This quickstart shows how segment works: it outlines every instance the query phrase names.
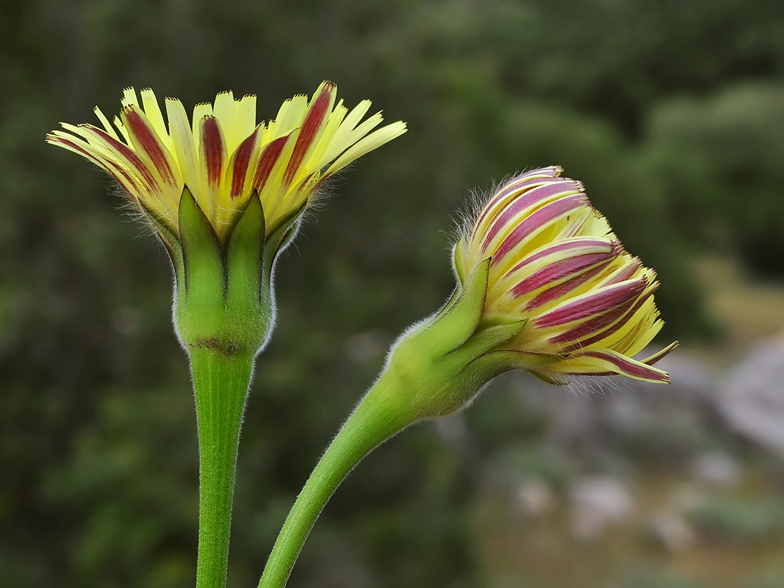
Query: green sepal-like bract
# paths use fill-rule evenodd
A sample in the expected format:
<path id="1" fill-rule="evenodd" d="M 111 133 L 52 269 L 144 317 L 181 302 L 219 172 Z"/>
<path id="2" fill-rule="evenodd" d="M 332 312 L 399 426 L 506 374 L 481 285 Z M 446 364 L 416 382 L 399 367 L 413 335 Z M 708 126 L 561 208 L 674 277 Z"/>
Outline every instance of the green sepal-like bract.
<path id="1" fill-rule="evenodd" d="M 387 401 L 407 413 L 409 422 L 446 415 L 461 409 L 470 403 L 484 384 L 497 375 L 512 368 L 509 361 L 493 361 L 494 355 L 503 344 L 518 335 L 525 326 L 525 320 L 486 324 L 484 320 L 484 309 L 490 260 L 486 260 L 478 266 L 452 296 L 443 309 L 430 318 L 415 325 L 401 336 L 391 351 L 381 378 L 396 381 L 393 386 L 376 388 L 370 394 L 389 389 L 395 390 L 395 398 Z"/>
<path id="2" fill-rule="evenodd" d="M 244 209 L 235 216 L 231 229 L 222 244 L 208 219 L 186 187 L 179 202 L 178 233 L 172 244 L 163 238 L 171 257 L 175 272 L 174 322 L 179 337 L 186 350 L 203 349 L 227 356 L 233 356 L 241 353 L 253 356 L 264 346 L 274 325 L 275 311 L 272 289 L 272 274 L 276 257 L 296 231 L 300 217 L 299 210 L 267 237 L 264 213 L 258 193 L 253 193 Z"/>

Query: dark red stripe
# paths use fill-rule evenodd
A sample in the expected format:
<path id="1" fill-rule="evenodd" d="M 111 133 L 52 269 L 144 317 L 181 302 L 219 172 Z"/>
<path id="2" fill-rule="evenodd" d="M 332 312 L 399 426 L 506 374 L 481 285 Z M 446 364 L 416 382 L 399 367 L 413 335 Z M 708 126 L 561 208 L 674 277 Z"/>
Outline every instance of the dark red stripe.
<path id="1" fill-rule="evenodd" d="M 635 273 L 642 267 L 642 264 L 638 258 L 632 258 L 631 262 L 626 266 L 618 271 L 616 275 L 612 276 L 604 285 L 606 286 L 622 282 L 632 278 Z"/>
<path id="2" fill-rule="evenodd" d="M 542 328 L 556 326 L 576 320 L 587 318 L 614 308 L 623 303 L 640 295 L 647 286 L 647 281 L 644 277 L 637 280 L 616 285 L 588 296 L 580 300 L 568 303 L 535 319 L 536 325 Z"/>
<path id="3" fill-rule="evenodd" d="M 91 131 L 99 134 L 103 139 L 109 143 L 110 147 L 118 152 L 121 156 L 126 158 L 133 167 L 135 167 L 141 178 L 148 183 L 150 192 L 155 191 L 153 187 L 157 186 L 158 182 L 154 177 L 147 166 L 132 149 L 120 141 L 114 138 L 104 131 L 91 125 L 87 125 Z"/>
<path id="4" fill-rule="evenodd" d="M 663 350 L 659 352 L 654 354 L 648 358 L 642 361 L 642 363 L 652 366 L 671 353 L 675 349 L 679 346 L 677 341 L 672 344 Z"/>
<path id="5" fill-rule="evenodd" d="M 546 182 L 550 182 L 555 176 L 533 178 L 523 181 L 526 177 L 534 172 L 527 173 L 514 178 L 502 186 L 493 194 L 485 205 L 484 209 L 475 223 L 475 227 L 482 223 L 484 219 L 493 207 L 501 200 L 514 191 L 527 191 Z"/>
<path id="6" fill-rule="evenodd" d="M 622 310 L 628 307 L 632 302 L 622 306 L 618 312 L 613 311 L 603 316 L 614 317 L 613 321 L 625 312 L 627 316 L 624 316 L 609 328 L 603 332 L 598 333 L 587 340 L 579 342 L 579 347 L 585 347 L 612 335 L 628 323 L 634 315 L 641 307 L 654 293 L 658 288 L 659 284 L 656 282 L 649 292 L 637 299 L 629 311 Z M 613 320 L 610 320 L 607 325 L 611 324 Z"/>
<path id="7" fill-rule="evenodd" d="M 610 250 L 615 250 L 614 242 L 607 239 L 595 238 L 581 238 L 578 240 L 571 240 L 559 242 L 548 246 L 535 253 L 527 256 L 510 270 L 505 275 L 510 275 L 530 264 L 551 254 L 590 246 L 601 247 L 606 247 Z M 576 258 L 576 255 L 571 256 Z M 584 253 L 579 255 L 586 255 Z"/>
<path id="8" fill-rule="evenodd" d="M 115 163 L 108 160 L 104 160 L 97 157 L 76 143 L 61 137 L 52 135 L 48 138 L 49 142 L 56 144 L 59 143 L 69 146 L 77 151 L 90 161 L 102 168 L 116 179 L 123 187 L 130 197 L 138 201 L 138 195 L 134 193 L 134 189 L 139 189 L 137 182 L 129 175 L 125 169 Z"/>
<path id="9" fill-rule="evenodd" d="M 572 180 L 559 178 L 549 179 L 546 184 L 537 186 L 529 190 L 525 190 L 514 200 L 506 207 L 502 214 L 498 216 L 491 226 L 484 239 L 482 246 L 486 248 L 488 244 L 509 221 L 516 215 L 526 208 L 530 207 L 543 200 L 560 192 L 568 193 L 569 191 L 565 184 L 572 183 L 575 188 L 579 185 Z"/>
<path id="10" fill-rule="evenodd" d="M 302 162 L 307 151 L 314 139 L 329 109 L 331 98 L 331 90 L 335 86 L 329 83 L 324 86 L 322 91 L 313 101 L 307 113 L 294 148 L 286 170 L 284 174 L 284 185 L 290 184 Z"/>
<path id="11" fill-rule="evenodd" d="M 578 342 L 569 347 L 562 349 L 563 352 L 569 352 L 579 348 L 583 348 L 610 335 L 626 324 L 639 306 L 635 304 L 635 300 L 631 300 L 604 314 L 584 322 L 576 327 L 549 339 L 549 343 L 560 344 Z M 579 340 L 587 336 L 591 337 L 587 340 Z"/>
<path id="12" fill-rule="evenodd" d="M 257 127 L 252 134 L 241 143 L 235 151 L 232 172 L 232 180 L 230 194 L 232 198 L 238 197 L 242 194 L 249 165 L 251 156 L 253 152 L 259 127 Z"/>
<path id="13" fill-rule="evenodd" d="M 547 290 L 537 295 L 527 303 L 524 310 L 528 311 L 539 307 L 547 303 L 564 296 L 597 275 L 606 268 L 607 262 L 563 283 Z"/>
<path id="14" fill-rule="evenodd" d="M 253 185 L 255 189 L 261 192 L 265 185 L 280 155 L 291 135 L 287 135 L 273 141 L 266 146 L 261 153 L 253 181 Z"/>
<path id="15" fill-rule="evenodd" d="M 202 147 L 205 159 L 208 183 L 214 186 L 218 185 L 220 181 L 223 169 L 223 139 L 219 124 L 217 120 L 214 116 L 209 115 L 204 117 L 202 129 Z"/>
<path id="16" fill-rule="evenodd" d="M 510 251 L 531 233 L 570 211 L 587 205 L 587 197 L 583 194 L 575 194 L 560 199 L 544 206 L 524 219 L 504 240 L 493 255 L 493 264 L 499 263 Z M 490 241 L 486 238 L 485 245 Z"/>
<path id="17" fill-rule="evenodd" d="M 607 361 L 620 369 L 623 373 L 637 377 L 664 382 L 670 382 L 668 375 L 657 372 L 647 366 L 638 364 L 613 355 L 600 352 L 593 352 L 590 351 L 579 354 L 582 356 L 593 357 Z"/>
<path id="18" fill-rule="evenodd" d="M 519 297 L 531 292 L 548 284 L 582 272 L 599 263 L 609 260 L 613 255 L 611 251 L 607 253 L 600 253 L 586 254 L 558 261 L 533 273 L 524 279 L 512 288 L 512 292 L 515 297 Z"/>
<path id="19" fill-rule="evenodd" d="M 175 184 L 175 175 L 168 162 L 158 138 L 151 130 L 148 122 L 144 121 L 141 114 L 134 108 L 130 107 L 125 107 L 123 111 L 129 130 L 139 142 L 142 148 L 148 155 L 164 181 L 170 184 Z"/>

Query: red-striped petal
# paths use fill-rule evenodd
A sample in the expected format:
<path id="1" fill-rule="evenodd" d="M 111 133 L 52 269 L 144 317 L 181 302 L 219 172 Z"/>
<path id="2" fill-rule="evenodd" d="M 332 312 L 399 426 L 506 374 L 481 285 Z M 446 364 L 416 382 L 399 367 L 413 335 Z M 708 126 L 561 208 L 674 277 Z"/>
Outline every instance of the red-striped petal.
<path id="1" fill-rule="evenodd" d="M 234 154 L 231 170 L 232 175 L 231 178 L 230 195 L 233 199 L 239 196 L 244 192 L 251 157 L 253 154 L 259 134 L 260 127 L 257 127 L 252 134 L 241 143 L 237 148 Z"/>
<path id="2" fill-rule="evenodd" d="M 271 173 L 291 135 L 287 135 L 274 140 L 268 144 L 263 150 L 260 156 L 256 171 L 254 176 L 253 185 L 255 189 L 261 192 L 265 185 Z"/>
<path id="3" fill-rule="evenodd" d="M 327 117 L 332 99 L 333 84 L 327 83 L 318 96 L 314 98 L 306 116 L 284 175 L 284 185 L 290 185 L 305 156 Z"/>
<path id="4" fill-rule="evenodd" d="M 223 159 L 224 141 L 219 124 L 215 116 L 209 115 L 203 118 L 201 144 L 202 154 L 207 171 L 207 179 L 209 184 L 216 186 L 220 183 L 224 163 Z"/>
<path id="5" fill-rule="evenodd" d="M 614 308 L 640 295 L 647 286 L 647 280 L 644 276 L 639 279 L 618 284 L 602 289 L 594 293 L 564 304 L 534 319 L 537 326 L 543 328 L 556 326 L 578 320 L 586 319 Z"/>
<path id="6" fill-rule="evenodd" d="M 547 339 L 551 344 L 561 344 L 578 342 L 574 346 L 563 349 L 565 353 L 579 348 L 583 348 L 598 340 L 605 338 L 626 324 L 640 306 L 632 299 L 608 312 L 588 320 L 565 332 Z M 580 340 L 584 337 L 590 336 L 595 334 L 587 340 Z"/>
<path id="7" fill-rule="evenodd" d="M 171 167 L 158 137 L 148 122 L 135 106 L 127 106 L 122 111 L 126 126 L 131 137 L 137 141 L 139 147 L 147 155 L 164 182 L 172 185 L 176 184 L 175 174 Z"/>
<path id="8" fill-rule="evenodd" d="M 530 311 L 559 298 L 565 297 L 568 293 L 574 290 L 603 271 L 607 265 L 603 264 L 586 272 L 574 278 L 548 289 L 532 298 L 526 305 L 524 311 Z"/>
<path id="9" fill-rule="evenodd" d="M 538 170 L 534 170 L 514 178 L 499 188 L 486 204 L 475 224 L 474 230 L 480 225 L 491 211 L 495 209 L 496 204 L 513 192 L 518 191 L 523 192 L 532 188 L 551 181 L 557 177 L 558 168 L 546 168 Z"/>
<path id="10" fill-rule="evenodd" d="M 112 161 L 104 158 L 100 158 L 84 147 L 64 137 L 49 134 L 47 137 L 47 141 L 52 144 L 58 144 L 76 152 L 95 164 L 102 168 L 115 178 L 132 198 L 138 200 L 139 184 L 134 178 L 130 176 L 126 170 Z"/>
<path id="11" fill-rule="evenodd" d="M 546 225 L 555 219 L 573 210 L 579 209 L 587 204 L 587 197 L 583 194 L 575 194 L 557 200 L 546 205 L 530 215 L 518 225 L 513 230 L 501 244 L 493 255 L 493 265 L 500 263 L 507 254 L 524 239 L 536 230 Z M 490 239 L 485 238 L 485 248 Z M 494 226 L 498 225 L 498 220 Z"/>
<path id="12" fill-rule="evenodd" d="M 652 366 L 665 357 L 671 352 L 679 346 L 679 341 L 675 341 L 660 351 L 649 357 L 643 360 L 642 359 L 642 363 Z"/>
<path id="13" fill-rule="evenodd" d="M 159 183 L 146 165 L 132 149 L 120 141 L 114 138 L 106 132 L 91 125 L 80 125 L 80 127 L 93 133 L 99 141 L 104 142 L 109 150 L 115 150 L 122 158 L 126 159 L 129 164 L 147 184 L 147 191 L 153 193 L 159 192 Z"/>
<path id="14" fill-rule="evenodd" d="M 546 285 L 580 273 L 600 263 L 610 260 L 613 256 L 612 252 L 606 253 L 596 253 L 576 256 L 556 262 L 530 275 L 512 288 L 512 294 L 516 297 L 520 297 Z"/>
<path id="15" fill-rule="evenodd" d="M 543 185 L 535 187 L 529 191 L 525 191 L 507 207 L 501 215 L 495 220 L 485 236 L 482 247 L 486 249 L 488 245 L 497 234 L 516 216 L 527 208 L 532 207 L 546 199 L 561 194 L 565 196 L 576 191 L 579 186 L 578 183 L 568 179 L 556 178 Z"/>
<path id="16" fill-rule="evenodd" d="M 651 381 L 665 383 L 669 383 L 670 379 L 669 374 L 658 369 L 632 359 L 610 350 L 604 351 L 587 351 L 578 355 L 573 356 L 575 360 L 584 357 L 597 359 L 607 362 L 616 368 L 619 373 L 631 377 Z M 567 375 L 610 375 L 616 372 L 612 371 L 575 371 L 571 372 L 558 372 Z"/>

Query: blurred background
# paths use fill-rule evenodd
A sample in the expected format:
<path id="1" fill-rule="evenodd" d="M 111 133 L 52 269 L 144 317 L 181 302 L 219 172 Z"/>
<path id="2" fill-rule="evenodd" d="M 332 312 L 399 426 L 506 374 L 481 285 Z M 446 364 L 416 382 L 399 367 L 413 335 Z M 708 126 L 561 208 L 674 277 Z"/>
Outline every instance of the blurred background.
<path id="1" fill-rule="evenodd" d="M 439 307 L 454 287 L 448 255 L 453 219 L 473 188 L 485 190 L 511 172 L 556 163 L 585 184 L 594 205 L 608 217 L 627 248 L 660 273 L 658 303 L 667 322 L 658 345 L 679 338 L 683 346 L 662 364 L 672 372 L 672 387 L 616 381 L 607 389 L 582 394 L 538 384 L 524 373 L 500 377 L 470 409 L 448 420 L 416 426 L 375 452 L 348 478 L 321 517 L 292 576 L 291 588 L 514 588 L 776 588 L 784 585 L 784 5 L 774 0 L 378 0 L 330 2 L 70 0 L 3 0 L 0 14 L 0 584 L 11 587 L 180 588 L 193 585 L 197 526 L 197 454 L 194 413 L 186 360 L 171 331 L 169 266 L 163 248 L 128 216 L 108 177 L 73 155 L 44 145 L 44 135 L 61 121 L 93 122 L 93 106 L 116 113 L 123 86 L 153 87 L 159 96 L 178 96 L 189 109 L 225 89 L 258 95 L 259 119 L 273 116 L 283 98 L 313 91 L 324 78 L 335 81 L 349 106 L 369 97 L 388 119 L 408 121 L 408 134 L 362 159 L 332 185 L 333 198 L 311 219 L 278 265 L 279 329 L 258 363 L 241 445 L 230 566 L 230 588 L 255 586 L 281 522 L 321 451 L 381 367 L 385 351 L 400 331 Z"/>

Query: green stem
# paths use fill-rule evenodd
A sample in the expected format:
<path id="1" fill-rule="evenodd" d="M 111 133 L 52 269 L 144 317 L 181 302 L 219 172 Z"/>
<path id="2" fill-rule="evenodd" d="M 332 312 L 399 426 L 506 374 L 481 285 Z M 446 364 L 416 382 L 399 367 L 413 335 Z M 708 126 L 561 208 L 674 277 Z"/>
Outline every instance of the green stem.
<path id="1" fill-rule="evenodd" d="M 215 349 L 191 349 L 191 370 L 195 394 L 197 414 L 200 458 L 200 491 L 199 532 L 196 588 L 224 588 L 226 584 L 231 517 L 236 464 L 242 419 L 253 368 L 253 356 L 244 353 L 228 356 Z"/>
<path id="2" fill-rule="evenodd" d="M 259 588 L 284 588 L 303 545 L 322 510 L 338 486 L 359 461 L 376 447 L 412 422 L 407 411 L 400 406 L 394 393 L 399 381 L 384 374 L 363 400 L 334 439 L 312 473 L 291 510 L 279 534 L 259 583 Z"/>

